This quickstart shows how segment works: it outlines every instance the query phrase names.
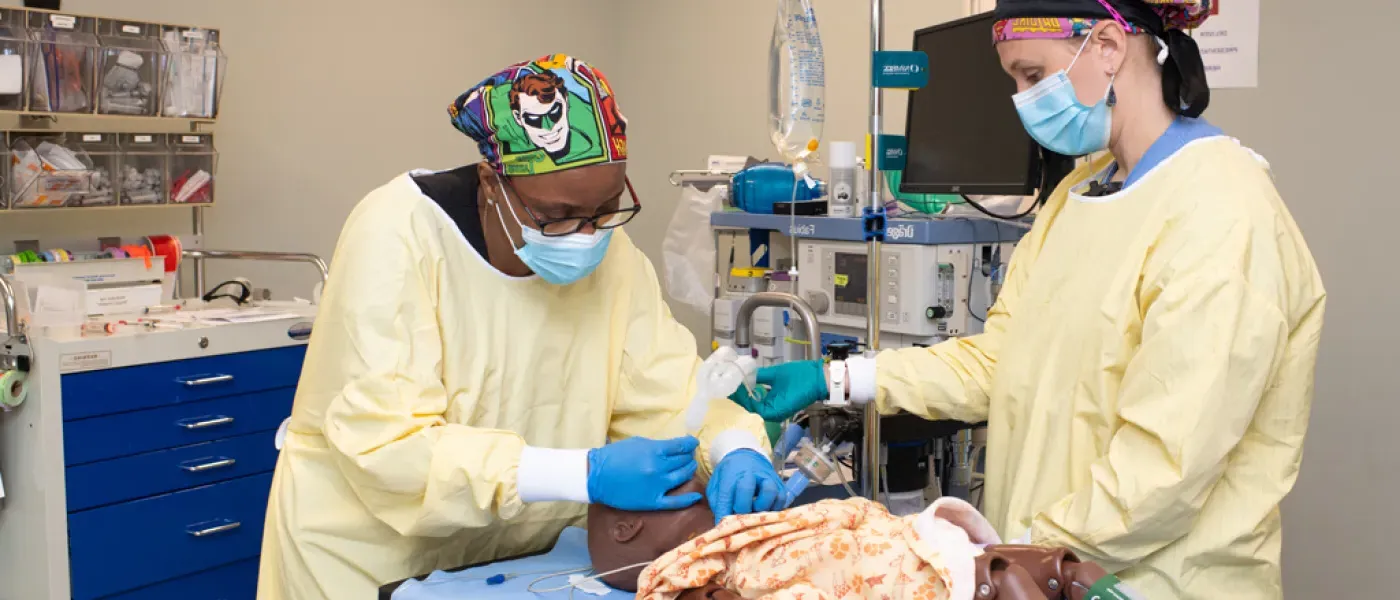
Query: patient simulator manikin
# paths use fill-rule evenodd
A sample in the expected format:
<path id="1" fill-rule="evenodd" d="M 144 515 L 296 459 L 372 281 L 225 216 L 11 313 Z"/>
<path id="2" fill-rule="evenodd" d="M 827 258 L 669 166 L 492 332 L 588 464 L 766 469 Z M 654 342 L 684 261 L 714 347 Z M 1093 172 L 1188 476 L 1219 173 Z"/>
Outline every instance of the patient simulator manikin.
<path id="1" fill-rule="evenodd" d="M 604 573 L 643 563 L 651 564 L 606 575 L 601 580 L 618 590 L 637 591 L 637 600 L 731 600 L 759 598 L 775 600 L 896 597 L 923 600 L 1081 600 L 1093 597 L 1090 592 L 1118 582 L 1097 565 L 1079 562 L 1068 550 L 1023 546 L 989 545 L 1000 541 L 988 522 L 969 505 L 957 499 L 942 499 L 918 516 L 894 517 L 879 505 L 862 498 L 825 501 L 784 511 L 728 517 L 717 526 L 705 501 L 684 510 L 669 512 L 626 512 L 595 504 L 588 511 L 588 546 L 595 572 Z M 704 486 L 694 480 L 671 493 L 704 492 Z"/>

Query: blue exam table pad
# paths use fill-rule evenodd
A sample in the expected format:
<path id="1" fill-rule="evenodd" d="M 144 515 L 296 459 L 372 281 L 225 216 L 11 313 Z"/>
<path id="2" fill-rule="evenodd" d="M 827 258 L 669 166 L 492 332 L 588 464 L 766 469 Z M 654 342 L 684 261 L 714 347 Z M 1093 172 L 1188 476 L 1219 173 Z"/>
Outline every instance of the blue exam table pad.
<path id="1" fill-rule="evenodd" d="M 407 580 L 393 592 L 391 600 L 525 599 L 552 598 L 569 599 L 569 589 L 548 593 L 533 593 L 526 590 L 531 584 L 546 573 L 574 570 L 591 565 L 585 530 L 577 527 L 567 527 L 560 535 L 553 549 L 542 555 L 498 562 L 454 572 L 436 571 L 422 580 Z M 613 590 L 605 596 L 596 596 L 575 589 L 573 597 L 577 600 L 600 598 L 609 600 L 634 599 L 634 594 Z M 541 581 L 535 588 L 545 589 L 563 586 L 568 583 L 568 575 L 561 575 Z M 489 585 L 485 579 L 494 575 L 519 573 L 499 585 Z M 577 572 L 589 577 L 592 572 Z"/>

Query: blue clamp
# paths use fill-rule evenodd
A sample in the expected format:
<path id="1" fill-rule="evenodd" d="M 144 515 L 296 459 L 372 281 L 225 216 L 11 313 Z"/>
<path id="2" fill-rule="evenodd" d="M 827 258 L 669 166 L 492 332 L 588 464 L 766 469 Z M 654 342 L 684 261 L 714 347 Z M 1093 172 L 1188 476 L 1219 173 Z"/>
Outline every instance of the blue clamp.
<path id="1" fill-rule="evenodd" d="M 873 241 L 884 242 L 887 228 L 886 219 L 886 214 L 882 206 L 878 211 L 873 208 L 868 207 L 863 210 L 864 239 L 868 242 Z"/>

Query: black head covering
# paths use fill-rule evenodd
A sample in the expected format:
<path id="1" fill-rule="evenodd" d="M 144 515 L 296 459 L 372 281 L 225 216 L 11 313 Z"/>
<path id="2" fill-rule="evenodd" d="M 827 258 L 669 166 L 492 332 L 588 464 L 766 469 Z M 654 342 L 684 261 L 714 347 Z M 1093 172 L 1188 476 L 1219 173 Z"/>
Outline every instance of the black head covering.
<path id="1" fill-rule="evenodd" d="M 1178 114 L 1189 117 L 1198 117 L 1207 109 L 1210 99 L 1210 90 L 1202 57 L 1194 39 L 1180 29 L 1167 27 L 1157 9 L 1142 0 L 998 0 L 995 12 L 998 21 L 1021 18 L 1080 18 L 1104 20 L 1115 18 L 1104 5 L 1105 1 L 1129 23 L 1160 39 L 1167 45 L 1169 55 L 1163 67 L 1162 77 L 1164 102 Z"/>

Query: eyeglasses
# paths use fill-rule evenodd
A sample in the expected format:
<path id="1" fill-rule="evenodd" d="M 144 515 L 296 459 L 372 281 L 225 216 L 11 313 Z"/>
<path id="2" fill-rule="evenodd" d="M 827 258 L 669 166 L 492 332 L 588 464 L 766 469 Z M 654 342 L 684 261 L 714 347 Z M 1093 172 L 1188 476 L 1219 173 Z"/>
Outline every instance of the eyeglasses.
<path id="1" fill-rule="evenodd" d="M 595 230 L 605 230 L 620 227 L 631 221 L 641 211 L 641 206 L 630 180 L 625 178 L 626 190 L 632 202 L 631 206 L 587 217 L 568 217 L 556 219 L 540 219 L 515 193 L 517 201 L 545 237 L 561 237 L 577 233 L 590 223 Z"/>

